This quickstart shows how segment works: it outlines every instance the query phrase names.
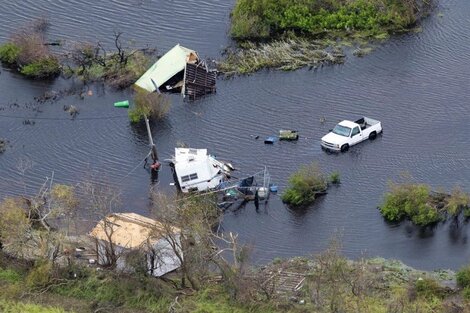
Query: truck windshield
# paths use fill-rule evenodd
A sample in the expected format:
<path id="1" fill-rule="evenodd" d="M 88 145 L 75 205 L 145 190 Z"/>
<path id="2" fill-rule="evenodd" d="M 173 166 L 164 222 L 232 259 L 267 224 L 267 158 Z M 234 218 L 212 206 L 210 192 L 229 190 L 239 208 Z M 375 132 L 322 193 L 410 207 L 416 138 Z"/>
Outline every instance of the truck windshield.
<path id="1" fill-rule="evenodd" d="M 332 131 L 334 133 L 338 135 L 344 136 L 348 138 L 351 131 L 351 129 L 347 127 L 339 125 L 336 125 Z"/>

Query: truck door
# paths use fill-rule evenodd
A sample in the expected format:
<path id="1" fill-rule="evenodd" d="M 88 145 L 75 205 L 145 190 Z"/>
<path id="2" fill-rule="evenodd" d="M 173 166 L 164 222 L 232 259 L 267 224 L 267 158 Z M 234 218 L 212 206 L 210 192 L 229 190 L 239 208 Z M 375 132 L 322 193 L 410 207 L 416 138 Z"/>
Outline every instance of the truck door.
<path id="1" fill-rule="evenodd" d="M 358 126 L 357 126 L 355 127 L 354 127 L 351 133 L 351 145 L 353 145 L 363 140 L 363 136 L 362 132 Z"/>

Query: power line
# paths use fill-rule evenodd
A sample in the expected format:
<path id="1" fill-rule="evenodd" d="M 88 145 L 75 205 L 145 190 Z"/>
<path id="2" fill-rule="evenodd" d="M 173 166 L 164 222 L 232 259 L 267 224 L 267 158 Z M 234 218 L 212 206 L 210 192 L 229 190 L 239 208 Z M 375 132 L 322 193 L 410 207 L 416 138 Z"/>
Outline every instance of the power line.
<path id="1" fill-rule="evenodd" d="M 121 115 L 102 117 L 91 117 L 75 118 L 71 118 L 51 117 L 28 117 L 22 116 L 6 115 L 0 114 L 0 117 L 9 118 L 19 119 L 28 120 L 72 120 L 76 121 L 83 120 L 105 120 L 110 119 L 127 118 L 127 116 Z"/>

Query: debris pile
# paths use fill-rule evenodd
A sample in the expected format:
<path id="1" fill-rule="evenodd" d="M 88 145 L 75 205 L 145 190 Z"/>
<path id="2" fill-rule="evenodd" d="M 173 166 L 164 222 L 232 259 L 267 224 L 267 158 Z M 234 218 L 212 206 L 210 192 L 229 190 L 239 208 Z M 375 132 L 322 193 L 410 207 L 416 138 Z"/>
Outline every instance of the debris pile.
<path id="1" fill-rule="evenodd" d="M 0 138 L 0 153 L 3 153 L 6 149 L 8 143 L 9 142 L 5 139 Z"/>

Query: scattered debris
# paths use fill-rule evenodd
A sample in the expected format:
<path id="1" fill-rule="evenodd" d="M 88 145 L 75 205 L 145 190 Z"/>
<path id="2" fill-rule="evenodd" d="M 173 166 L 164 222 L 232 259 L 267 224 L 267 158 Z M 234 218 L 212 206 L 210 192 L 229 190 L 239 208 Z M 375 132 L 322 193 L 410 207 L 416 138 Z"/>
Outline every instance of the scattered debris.
<path id="1" fill-rule="evenodd" d="M 35 125 L 35 121 L 34 120 L 26 119 L 24 120 L 23 121 L 23 125 Z"/>
<path id="2" fill-rule="evenodd" d="M 299 139 L 299 136 L 298 131 L 294 130 L 280 130 L 279 133 L 279 139 L 282 140 L 294 141 Z"/>
<path id="3" fill-rule="evenodd" d="M 373 50 L 373 48 L 371 47 L 366 47 L 362 48 L 357 48 L 357 49 L 353 51 L 353 55 L 358 57 L 362 57 L 367 55 L 371 53 Z"/>
<path id="4" fill-rule="evenodd" d="M 179 92 L 190 99 L 195 100 L 207 94 L 214 93 L 216 90 L 215 86 L 217 74 L 215 70 L 210 70 L 205 61 L 201 60 L 195 51 L 181 46 L 178 44 L 164 55 L 154 64 L 136 81 L 135 85 L 150 92 L 174 91 Z"/>
<path id="5" fill-rule="evenodd" d="M 258 209 L 260 200 L 268 201 L 270 193 L 271 179 L 270 174 L 265 166 L 262 171 L 256 173 L 251 176 L 246 177 L 242 179 L 229 181 L 223 183 L 218 186 L 219 191 L 223 191 L 221 200 L 218 204 L 220 208 L 227 209 L 236 203 L 240 204 L 238 208 L 244 205 L 248 201 L 254 201 L 256 209 Z M 239 200 L 242 200 L 241 204 Z"/>
<path id="6" fill-rule="evenodd" d="M 264 141 L 265 144 L 274 144 L 275 140 L 276 142 L 276 137 L 272 136 L 268 136 L 270 137 L 266 137 Z"/>
<path id="7" fill-rule="evenodd" d="M 79 110 L 73 105 L 64 105 L 63 110 L 67 112 L 71 115 L 72 119 L 76 117 L 76 115 L 80 114 L 79 113 Z"/>
<path id="8" fill-rule="evenodd" d="M 127 100 L 123 100 L 125 101 L 119 101 L 114 103 L 114 107 L 121 108 L 129 108 L 129 101 Z"/>
<path id="9" fill-rule="evenodd" d="M 3 153 L 6 149 L 8 143 L 9 142 L 5 139 L 0 138 L 0 153 Z"/>

